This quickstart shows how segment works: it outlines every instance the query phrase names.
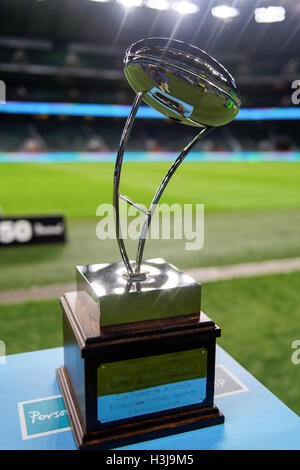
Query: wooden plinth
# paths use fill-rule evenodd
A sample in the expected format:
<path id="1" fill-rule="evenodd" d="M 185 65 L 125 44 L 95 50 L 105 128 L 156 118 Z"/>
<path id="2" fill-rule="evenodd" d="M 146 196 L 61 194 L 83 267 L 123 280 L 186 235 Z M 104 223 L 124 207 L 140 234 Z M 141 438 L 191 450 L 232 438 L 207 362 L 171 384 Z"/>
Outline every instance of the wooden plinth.
<path id="1" fill-rule="evenodd" d="M 64 365 L 57 370 L 57 377 L 69 416 L 76 443 L 79 449 L 106 449 L 119 447 L 151 439 L 223 423 L 225 417 L 214 404 L 215 350 L 216 337 L 220 335 L 220 329 L 205 314 L 187 316 L 177 318 L 175 323 L 161 320 L 146 324 L 118 326 L 100 330 L 96 311 L 90 298 L 72 292 L 64 295 L 61 299 L 63 314 L 64 346 Z M 178 408 L 103 424 L 97 420 L 97 377 L 96 373 L 98 365 L 104 362 L 123 360 L 192 349 L 204 346 L 208 353 L 206 396 L 201 403 L 190 406 Z"/>
<path id="2" fill-rule="evenodd" d="M 57 376 L 62 394 L 64 399 L 69 416 L 76 443 L 79 449 L 108 449 L 157 438 L 169 435 L 215 425 L 220 424 L 224 422 L 224 416 L 216 406 L 196 410 L 192 410 L 159 417 L 145 419 L 135 422 L 98 430 L 93 432 L 86 432 L 80 419 L 80 415 L 68 376 L 66 369 L 63 365 L 57 371 Z"/>

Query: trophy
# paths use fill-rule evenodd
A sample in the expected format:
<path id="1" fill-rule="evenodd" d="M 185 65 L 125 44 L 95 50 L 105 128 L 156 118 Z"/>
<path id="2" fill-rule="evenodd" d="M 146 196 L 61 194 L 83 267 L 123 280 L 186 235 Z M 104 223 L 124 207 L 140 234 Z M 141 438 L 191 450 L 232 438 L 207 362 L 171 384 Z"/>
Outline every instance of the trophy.
<path id="1" fill-rule="evenodd" d="M 133 105 L 122 134 L 116 160 L 113 181 L 113 201 L 115 216 L 116 237 L 122 261 L 109 264 L 96 264 L 76 267 L 77 291 L 64 294 L 60 299 L 63 315 L 64 363 L 57 371 L 58 380 L 66 405 L 77 446 L 81 449 L 107 449 L 194 429 L 224 423 L 224 416 L 214 403 L 215 354 L 216 338 L 220 336 L 220 328 L 201 311 L 201 285 L 160 257 L 143 261 L 145 243 L 156 206 L 174 173 L 192 148 L 214 128 L 232 121 L 237 114 L 241 103 L 236 85 L 232 77 L 222 65 L 199 48 L 174 40 L 163 38 L 149 38 L 134 43 L 127 49 L 124 61 L 125 76 L 136 94 Z M 142 101 L 172 120 L 198 129 L 196 136 L 182 151 L 162 180 L 155 194 L 148 210 L 119 192 L 121 172 L 125 148 L 139 107 Z M 135 260 L 129 260 L 122 232 L 119 203 L 122 199 L 145 214 Z"/>

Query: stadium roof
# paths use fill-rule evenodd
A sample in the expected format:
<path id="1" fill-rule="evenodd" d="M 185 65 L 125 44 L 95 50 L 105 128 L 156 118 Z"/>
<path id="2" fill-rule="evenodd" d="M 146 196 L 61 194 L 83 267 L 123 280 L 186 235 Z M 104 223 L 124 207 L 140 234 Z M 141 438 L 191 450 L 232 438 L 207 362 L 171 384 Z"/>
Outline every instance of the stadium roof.
<path id="1" fill-rule="evenodd" d="M 108 47 L 111 53 L 117 54 L 133 42 L 144 37 L 156 36 L 173 37 L 195 44 L 213 54 L 219 55 L 226 52 L 232 59 L 244 57 L 252 58 L 278 57 L 297 57 L 300 37 L 300 3 L 295 0 L 234 0 L 193 0 L 199 7 L 199 13 L 192 15 L 179 15 L 173 11 L 159 11 L 142 6 L 137 8 L 126 9 L 115 0 L 109 2 L 84 0 L 0 0 L 0 28 L 2 41 L 16 37 L 29 40 L 36 39 L 43 40 L 40 44 L 47 48 L 54 42 L 55 47 L 78 43 L 88 45 L 96 52 L 98 48 Z M 286 11 L 285 22 L 262 24 L 255 21 L 254 12 L 256 6 L 275 5 L 284 5 Z M 221 3 L 237 5 L 241 14 L 231 20 L 224 21 L 211 15 L 211 7 Z"/>

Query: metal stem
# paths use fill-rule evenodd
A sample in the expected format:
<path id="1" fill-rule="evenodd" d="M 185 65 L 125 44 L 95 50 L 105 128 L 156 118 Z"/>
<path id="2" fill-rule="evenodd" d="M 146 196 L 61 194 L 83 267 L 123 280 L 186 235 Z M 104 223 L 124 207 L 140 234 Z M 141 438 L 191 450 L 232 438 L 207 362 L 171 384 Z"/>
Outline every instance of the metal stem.
<path id="1" fill-rule="evenodd" d="M 123 239 L 121 229 L 120 223 L 119 202 L 119 187 L 122 164 L 126 145 L 134 122 L 137 112 L 142 100 L 143 92 L 139 92 L 136 96 L 129 116 L 124 127 L 117 155 L 115 167 L 114 171 L 113 188 L 113 202 L 115 213 L 116 236 L 120 252 L 128 273 L 133 273 L 133 270 L 130 264 Z"/>
<path id="2" fill-rule="evenodd" d="M 179 156 L 175 161 L 166 174 L 161 183 L 154 196 L 150 206 L 148 214 L 143 225 L 139 241 L 136 259 L 135 273 L 140 273 L 140 270 L 142 261 L 146 238 L 151 222 L 154 213 L 157 205 L 166 187 L 174 173 L 185 158 L 194 145 L 197 143 L 205 136 L 215 128 L 212 127 L 204 127 L 196 136 L 183 150 Z"/>
<path id="3" fill-rule="evenodd" d="M 113 202 L 115 213 L 116 236 L 120 252 L 128 274 L 128 278 L 132 280 L 144 280 L 140 271 L 147 235 L 155 209 L 165 189 L 171 178 L 179 166 L 193 147 L 197 143 L 205 136 L 215 128 L 211 127 L 203 127 L 193 140 L 186 146 L 170 168 L 164 177 L 153 198 L 148 213 L 141 207 L 126 196 L 119 193 L 119 186 L 124 153 L 129 136 L 139 107 L 143 97 L 143 92 L 139 92 L 136 96 L 129 116 L 124 127 L 117 155 L 114 173 L 113 188 Z M 147 214 L 144 222 L 139 240 L 134 271 L 133 270 L 128 257 L 122 235 L 120 221 L 119 200 L 120 198 Z"/>

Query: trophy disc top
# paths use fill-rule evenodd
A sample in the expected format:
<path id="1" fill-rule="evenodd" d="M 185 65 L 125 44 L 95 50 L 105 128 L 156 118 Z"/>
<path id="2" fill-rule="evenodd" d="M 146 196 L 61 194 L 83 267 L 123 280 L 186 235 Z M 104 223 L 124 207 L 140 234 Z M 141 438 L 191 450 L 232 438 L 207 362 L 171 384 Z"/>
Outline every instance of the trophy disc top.
<path id="1" fill-rule="evenodd" d="M 164 38 L 151 38 L 141 40 L 133 44 L 127 49 L 124 61 L 125 65 L 124 72 L 129 83 L 135 92 L 144 92 L 143 101 L 167 117 L 191 126 L 221 126 L 233 120 L 237 114 L 241 105 L 239 94 L 233 78 L 221 64 L 199 48 L 185 43 L 181 41 Z"/>

